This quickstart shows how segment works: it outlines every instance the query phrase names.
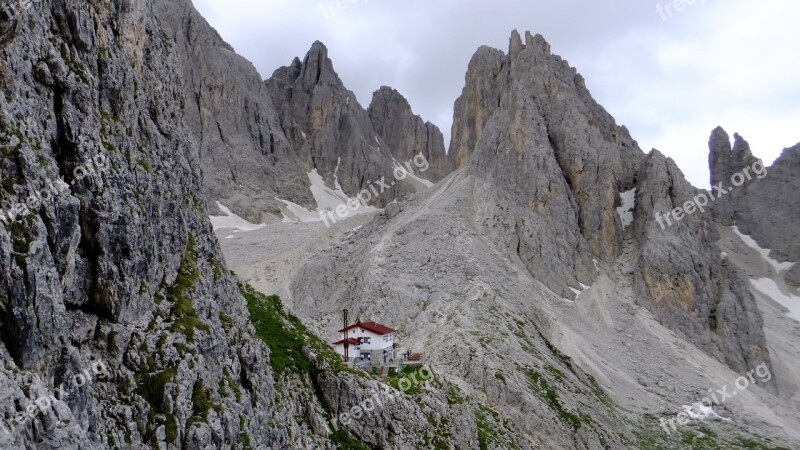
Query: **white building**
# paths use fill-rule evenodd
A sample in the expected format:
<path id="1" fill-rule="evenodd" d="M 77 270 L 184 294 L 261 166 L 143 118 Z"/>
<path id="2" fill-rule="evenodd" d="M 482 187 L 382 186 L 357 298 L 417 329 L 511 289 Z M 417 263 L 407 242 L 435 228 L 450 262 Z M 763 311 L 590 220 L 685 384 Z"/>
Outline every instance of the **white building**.
<path id="1" fill-rule="evenodd" d="M 397 341 L 396 338 L 396 330 L 374 322 L 361 322 L 359 321 L 337 332 L 341 333 L 342 339 L 334 343 L 335 349 L 339 354 L 344 355 L 344 349 L 345 339 L 347 339 L 348 345 L 349 358 L 353 359 L 358 358 L 370 358 L 376 363 L 392 361 L 396 356 Z"/>
<path id="2" fill-rule="evenodd" d="M 352 338 L 347 338 L 348 348 L 348 352 L 349 358 L 361 358 L 361 353 L 358 347 L 359 343 L 358 339 Z M 345 339 L 343 339 L 333 343 L 336 352 L 343 356 L 345 353 Z"/>

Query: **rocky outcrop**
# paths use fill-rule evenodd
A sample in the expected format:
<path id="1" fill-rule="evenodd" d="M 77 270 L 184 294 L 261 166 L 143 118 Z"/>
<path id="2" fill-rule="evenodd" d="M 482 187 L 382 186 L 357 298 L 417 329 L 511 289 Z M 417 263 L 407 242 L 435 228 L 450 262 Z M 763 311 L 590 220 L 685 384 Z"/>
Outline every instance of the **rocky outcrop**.
<path id="1" fill-rule="evenodd" d="M 591 284 L 595 271 L 592 259 L 614 261 L 621 248 L 622 225 L 614 209 L 620 191 L 631 186 L 636 162 L 644 156 L 625 129 L 617 126 L 609 115 L 593 101 L 576 71 L 560 58 L 551 54 L 549 46 L 541 36 L 526 35 L 526 43 L 516 31 L 511 37 L 509 55 L 502 55 L 484 48 L 476 53 L 467 76 L 468 85 L 457 105 L 454 126 L 454 133 L 454 146 L 475 143 L 468 167 L 469 175 L 487 182 L 477 188 L 482 217 L 488 231 L 522 259 L 539 280 L 545 280 L 550 288 L 568 298 L 572 297 L 569 288 L 579 288 L 580 283 Z M 475 93 L 496 92 L 492 98 L 473 99 Z M 456 159 L 461 158 L 457 149 L 452 152 Z"/>
<path id="2" fill-rule="evenodd" d="M 393 156 L 398 162 L 404 163 L 411 160 L 421 153 L 431 166 L 420 176 L 433 182 L 437 182 L 450 172 L 442 134 L 438 127 L 429 122 L 424 122 L 420 116 L 414 115 L 408 102 L 397 90 L 384 86 L 373 94 L 372 102 L 367 110 L 374 129 L 389 146 Z"/>
<path id="3" fill-rule="evenodd" d="M 290 66 L 279 68 L 266 83 L 273 102 L 279 113 L 283 130 L 302 164 L 310 169 L 315 167 L 331 187 L 336 179 L 348 195 L 354 196 L 363 189 L 382 180 L 393 183 L 381 193 L 373 204 L 382 207 L 398 196 L 414 191 L 404 183 L 394 183 L 392 154 L 389 146 L 383 142 L 373 128 L 367 113 L 358 103 L 354 94 L 346 89 L 334 70 L 326 48 L 321 42 L 315 42 L 303 61 L 295 59 Z"/>
<path id="4" fill-rule="evenodd" d="M 173 43 L 171 48 L 179 59 L 184 87 L 184 96 L 182 100 L 183 119 L 202 165 L 204 186 L 210 199 L 218 201 L 257 224 L 273 215 L 281 216 L 278 198 L 289 199 L 299 204 L 309 204 L 313 202 L 305 174 L 308 170 L 297 159 L 293 148 L 284 135 L 279 118 L 260 76 L 252 64 L 237 54 L 198 13 L 191 5 L 184 2 L 173 2 L 164 6 L 161 12 L 164 25 L 164 37 Z"/>
<path id="5" fill-rule="evenodd" d="M 499 106 L 500 98 L 500 90 L 504 81 L 502 75 L 504 68 L 505 54 L 500 50 L 482 45 L 472 57 L 467 70 L 465 86 L 461 95 L 456 101 L 454 109 L 454 116 L 460 119 L 453 123 L 451 141 L 448 156 L 454 168 L 459 168 L 466 165 L 475 147 L 492 112 Z"/>
<path id="6" fill-rule="evenodd" d="M 641 254 L 636 282 L 644 304 L 669 328 L 684 332 L 685 336 L 734 368 L 747 368 L 767 357 L 760 316 L 746 282 L 736 269 L 724 266 L 716 254 L 705 222 L 689 219 L 665 231 L 655 224 L 655 212 L 667 213 L 697 194 L 673 163 L 668 164 L 657 151 L 646 157 L 624 127 L 617 126 L 611 116 L 591 98 L 581 77 L 566 62 L 550 53 L 550 47 L 541 36 L 526 35 L 525 43 L 516 32 L 510 39 L 509 54 L 501 59 L 498 73 L 497 53 L 479 49 L 467 79 L 477 86 L 489 87 L 483 92 L 499 91 L 496 103 L 492 100 L 487 111 L 455 117 L 456 128 L 468 129 L 475 117 L 488 117 L 475 134 L 477 141 L 467 167 L 469 175 L 482 182 L 475 184 L 476 211 L 488 236 L 492 236 L 509 252 L 518 256 L 534 277 L 565 298 L 573 298 L 582 285 L 591 285 L 597 273 L 597 261 L 614 262 L 622 252 L 625 230 L 615 209 L 620 203 L 620 192 L 638 189 L 636 216 L 637 250 Z M 474 67 L 481 61 L 488 61 L 488 66 Z"/>
<path id="7" fill-rule="evenodd" d="M 794 193 L 800 191 L 800 144 L 783 150 L 781 155 L 769 168 L 754 157 L 747 142 L 736 133 L 732 147 L 728 135 L 721 127 L 713 131 L 709 144 L 710 150 L 709 158 L 712 185 L 720 185 L 729 192 L 717 200 L 713 205 L 714 219 L 720 223 L 729 226 L 736 225 L 741 232 L 754 238 L 761 247 L 772 249 L 771 257 L 781 262 L 786 261 L 800 263 L 800 228 L 788 225 L 800 222 L 800 200 Z M 786 280 L 796 286 L 800 286 L 800 264 L 795 264 L 785 275 Z"/>
<path id="8" fill-rule="evenodd" d="M 707 213 L 687 214 L 680 220 L 668 215 L 676 208 L 682 207 L 704 192 L 692 187 L 672 160 L 653 149 L 638 174 L 637 195 L 634 229 L 638 259 L 638 269 L 634 276 L 638 302 L 652 312 L 660 322 L 740 373 L 769 360 L 763 328 L 763 320 L 750 291 L 747 279 L 737 268 L 727 262 L 713 244 L 715 238 L 714 225 Z"/>

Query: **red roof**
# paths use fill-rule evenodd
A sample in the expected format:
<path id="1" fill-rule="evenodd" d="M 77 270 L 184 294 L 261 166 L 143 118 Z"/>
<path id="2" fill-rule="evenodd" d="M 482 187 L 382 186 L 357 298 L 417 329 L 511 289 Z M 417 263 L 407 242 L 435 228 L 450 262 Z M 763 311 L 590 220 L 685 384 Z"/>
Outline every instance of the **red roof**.
<path id="1" fill-rule="evenodd" d="M 358 339 L 352 338 L 348 338 L 346 342 L 350 345 L 359 345 L 359 343 Z M 344 344 L 345 342 L 345 340 L 343 339 L 333 343 L 333 345 L 337 345 Z"/>
<path id="2" fill-rule="evenodd" d="M 379 335 L 384 335 L 396 332 L 396 330 L 390 328 L 375 322 L 367 322 L 363 323 L 359 321 L 343 329 L 337 331 L 340 332 L 344 332 L 353 328 L 362 328 L 369 331 Z"/>

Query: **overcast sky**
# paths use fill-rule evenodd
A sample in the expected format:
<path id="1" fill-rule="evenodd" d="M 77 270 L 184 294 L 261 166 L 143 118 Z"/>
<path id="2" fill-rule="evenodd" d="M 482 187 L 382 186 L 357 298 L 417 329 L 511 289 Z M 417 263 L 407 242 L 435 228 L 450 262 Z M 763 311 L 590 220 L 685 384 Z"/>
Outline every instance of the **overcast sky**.
<path id="1" fill-rule="evenodd" d="M 800 5 L 796 0 L 696 0 L 678 12 L 671 1 L 631 0 L 510 0 L 506 1 L 432 0 L 193 0 L 200 12 L 240 54 L 251 60 L 265 79 L 296 56 L 302 57 L 316 39 L 325 43 L 338 74 L 364 107 L 368 107 L 373 91 L 385 84 L 395 88 L 408 99 L 416 113 L 439 126 L 449 141 L 453 104 L 463 88 L 468 61 L 480 44 L 507 50 L 511 29 L 543 34 L 554 50 L 582 73 L 593 96 L 623 125 L 627 126 L 644 151 L 656 148 L 675 159 L 694 186 L 708 187 L 707 141 L 713 128 L 720 124 L 732 135 L 737 131 L 750 142 L 754 153 L 770 164 L 783 149 L 800 142 L 800 35 L 797 28 Z"/>

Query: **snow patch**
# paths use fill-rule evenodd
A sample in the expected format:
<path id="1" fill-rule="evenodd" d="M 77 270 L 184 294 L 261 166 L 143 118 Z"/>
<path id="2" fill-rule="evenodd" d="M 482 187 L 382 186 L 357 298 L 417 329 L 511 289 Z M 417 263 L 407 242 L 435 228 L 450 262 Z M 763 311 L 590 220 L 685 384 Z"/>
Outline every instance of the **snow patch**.
<path id="1" fill-rule="evenodd" d="M 708 420 L 706 419 L 730 422 L 732 420 L 721 416 L 711 407 L 701 403 L 697 403 L 692 405 L 683 405 L 684 412 L 693 420 Z"/>
<path id="2" fill-rule="evenodd" d="M 320 222 L 322 219 L 319 214 L 311 211 L 304 207 L 287 200 L 277 199 L 285 204 L 288 211 L 291 216 L 294 216 L 294 218 L 286 216 L 284 211 L 284 216 L 283 223 L 298 223 L 296 222 L 307 223 Z"/>
<path id="3" fill-rule="evenodd" d="M 789 262 L 781 263 L 769 256 L 771 250 L 762 248 L 752 237 L 741 233 L 737 226 L 730 227 L 747 246 L 757 251 L 767 263 L 768 263 L 779 273 L 783 271 L 791 269 L 795 263 Z"/>
<path id="4" fill-rule="evenodd" d="M 773 279 L 767 278 L 762 278 L 758 279 L 751 279 L 750 281 L 754 288 L 766 296 L 774 300 L 789 311 L 786 316 L 796 321 L 800 322 L 800 296 L 789 294 L 784 294 L 778 285 Z"/>
<path id="5" fill-rule="evenodd" d="M 428 180 L 422 178 L 415 175 L 394 158 L 393 159 L 393 166 L 396 174 L 398 170 L 404 172 L 406 176 L 402 181 L 408 182 L 413 185 L 419 190 L 429 189 L 435 184 Z"/>
<path id="6" fill-rule="evenodd" d="M 340 156 L 337 160 L 337 165 L 334 172 L 334 189 L 338 191 L 344 192 L 338 180 L 338 172 L 341 162 L 341 158 Z"/>
<path id="7" fill-rule="evenodd" d="M 579 290 L 569 286 L 568 287 L 576 296 L 576 300 L 582 293 L 591 288 L 591 286 L 584 285 L 584 284 L 579 282 L 580 287 L 581 285 L 581 290 Z"/>
<path id="8" fill-rule="evenodd" d="M 327 216 L 331 222 L 344 220 L 357 215 L 375 212 L 380 209 L 363 205 L 359 202 L 358 207 L 354 210 L 347 206 L 351 200 L 343 190 L 338 180 L 338 171 L 341 160 L 339 158 L 334 174 L 334 189 L 327 187 L 322 176 L 318 172 L 316 168 L 307 173 L 311 185 L 310 189 L 318 208 L 313 211 L 287 200 L 277 199 L 285 204 L 290 216 L 288 217 L 284 211 L 283 223 L 314 223 L 323 221 L 323 215 Z M 347 211 L 342 215 L 336 214 L 336 209 Z M 328 213 L 333 214 L 333 221 Z"/>
<path id="9" fill-rule="evenodd" d="M 258 230 L 266 226 L 266 224 L 254 224 L 234 214 L 227 207 L 216 201 L 217 206 L 226 216 L 209 216 L 212 226 L 214 230 L 228 229 L 232 229 L 236 232 L 246 232 Z"/>
<path id="10" fill-rule="evenodd" d="M 307 174 L 311 184 L 311 192 L 318 206 L 319 210 L 334 210 L 338 205 L 346 204 L 349 198 L 340 188 L 335 189 L 331 189 L 326 186 L 322 176 L 318 174 L 317 169 L 316 168 Z"/>
<path id="11" fill-rule="evenodd" d="M 620 196 L 622 201 L 622 205 L 616 209 L 622 223 L 623 229 L 627 229 L 628 226 L 633 223 L 634 218 L 633 214 L 635 205 L 637 189 L 635 188 L 625 192 L 620 192 Z"/>

